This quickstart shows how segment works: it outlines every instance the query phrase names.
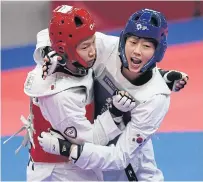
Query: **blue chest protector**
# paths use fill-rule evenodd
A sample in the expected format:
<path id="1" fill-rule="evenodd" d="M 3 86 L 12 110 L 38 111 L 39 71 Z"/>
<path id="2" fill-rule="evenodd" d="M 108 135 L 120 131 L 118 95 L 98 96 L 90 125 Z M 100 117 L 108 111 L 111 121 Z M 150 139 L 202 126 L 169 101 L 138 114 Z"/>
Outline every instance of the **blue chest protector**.
<path id="1" fill-rule="evenodd" d="M 94 88 L 95 114 L 95 118 L 99 115 L 100 115 L 107 110 L 110 106 L 112 102 L 112 97 L 115 91 L 118 90 L 124 90 L 115 80 L 111 74 L 110 74 L 106 68 L 105 67 L 102 73 L 102 74 L 94 79 Z M 133 169 L 131 164 L 129 164 L 125 170 L 125 172 L 126 176 L 129 181 L 138 181 L 135 173 Z M 130 112 L 126 112 L 123 116 L 123 120 L 125 125 L 131 120 L 131 117 Z M 105 177 L 107 181 L 112 180 L 117 180 L 113 178 L 115 177 L 110 176 L 108 172 L 106 172 L 106 174 L 104 172 L 104 178 L 105 180 Z M 119 137 L 118 135 L 117 137 L 108 143 L 108 145 L 112 144 L 116 144 L 117 141 Z M 116 176 L 121 175 L 121 172 L 118 171 L 117 173 L 112 176 L 118 175 Z"/>
<path id="2" fill-rule="evenodd" d="M 100 115 L 108 109 L 112 103 L 112 97 L 115 91 L 118 90 L 125 90 L 117 83 L 113 77 L 108 71 L 105 67 L 102 73 L 97 79 L 97 76 L 94 80 L 94 92 L 95 110 L 95 118 L 99 115 Z M 131 117 L 130 112 L 126 112 L 128 113 L 124 113 L 124 121 L 125 125 L 130 121 Z"/>

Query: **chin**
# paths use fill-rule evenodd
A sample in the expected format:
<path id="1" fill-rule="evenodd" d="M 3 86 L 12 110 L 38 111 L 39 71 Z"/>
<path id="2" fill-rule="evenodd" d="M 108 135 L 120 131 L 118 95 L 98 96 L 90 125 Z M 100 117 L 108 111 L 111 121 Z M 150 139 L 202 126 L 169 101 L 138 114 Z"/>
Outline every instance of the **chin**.
<path id="1" fill-rule="evenodd" d="M 131 67 L 130 69 L 129 67 L 130 72 L 136 73 L 140 73 L 141 68 L 135 68 Z"/>

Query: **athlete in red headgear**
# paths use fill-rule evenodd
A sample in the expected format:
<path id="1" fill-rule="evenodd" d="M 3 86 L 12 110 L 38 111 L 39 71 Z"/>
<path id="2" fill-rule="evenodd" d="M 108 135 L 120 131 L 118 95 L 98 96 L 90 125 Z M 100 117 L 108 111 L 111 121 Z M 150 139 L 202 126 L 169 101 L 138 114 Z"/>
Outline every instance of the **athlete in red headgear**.
<path id="1" fill-rule="evenodd" d="M 30 150 L 30 161 L 27 168 L 27 180 L 30 181 L 80 181 L 93 181 L 102 180 L 102 174 L 101 170 L 82 170 L 80 169 L 63 157 L 45 153 L 39 145 L 37 139 L 42 131 L 46 131 L 50 128 L 53 135 L 57 135 L 57 131 L 62 134 L 61 139 L 69 139 L 75 143 L 81 144 L 85 142 L 89 142 L 102 145 L 106 145 L 111 140 L 121 133 L 121 131 L 116 123 L 118 118 L 113 116 L 109 109 L 95 119 L 93 124 L 85 117 L 86 113 L 86 106 L 92 102 L 93 94 L 93 76 L 93 72 L 92 67 L 96 59 L 95 36 L 95 24 L 93 19 L 89 13 L 85 9 L 66 6 L 60 6 L 54 10 L 49 27 L 49 34 L 51 42 L 51 46 L 55 51 L 49 52 L 53 57 L 56 53 L 61 55 L 65 61 L 63 67 L 58 67 L 59 72 L 56 72 L 43 81 L 42 74 L 42 67 L 38 64 L 35 69 L 29 72 L 25 85 L 24 90 L 27 95 L 33 98 L 31 104 L 31 113 L 33 116 L 33 125 L 36 133 L 33 133 L 34 142 Z M 129 98 L 123 96 L 123 99 L 129 100 L 129 105 L 124 104 L 123 107 L 127 107 L 129 111 L 136 104 Z M 58 146 L 54 146 L 52 150 L 57 152 Z M 114 107 L 114 111 L 122 111 L 122 108 L 119 110 Z M 62 153 L 67 152 L 66 148 L 63 148 Z"/>

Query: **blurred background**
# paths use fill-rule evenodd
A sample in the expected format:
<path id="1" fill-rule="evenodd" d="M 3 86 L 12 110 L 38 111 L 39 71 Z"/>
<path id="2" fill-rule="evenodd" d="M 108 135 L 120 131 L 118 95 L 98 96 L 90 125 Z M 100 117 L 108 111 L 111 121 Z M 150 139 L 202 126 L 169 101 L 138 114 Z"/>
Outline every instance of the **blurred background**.
<path id="1" fill-rule="evenodd" d="M 188 74 L 190 78 L 187 87 L 180 92 L 172 94 L 170 110 L 159 131 L 153 138 L 154 147 L 158 166 L 162 169 L 166 181 L 190 181 L 203 180 L 203 116 L 202 112 L 203 106 L 202 97 L 203 89 L 202 85 L 203 81 L 202 73 L 203 65 L 203 2 L 199 1 L 176 1 L 166 2 L 140 1 L 136 2 L 130 1 L 109 2 L 105 1 L 54 1 L 38 1 L 34 2 L 14 1 L 1 1 L 1 92 L 2 94 L 1 101 L 1 181 L 21 181 L 26 180 L 26 167 L 28 159 L 28 153 L 27 149 L 22 149 L 17 155 L 13 154 L 15 150 L 21 142 L 23 136 L 19 135 L 5 145 L 2 144 L 5 140 L 22 126 L 20 119 L 21 114 L 27 116 L 29 112 L 29 99 L 23 92 L 23 86 L 27 73 L 34 67 L 33 52 L 35 48 L 36 40 L 36 34 L 41 30 L 47 28 L 52 9 L 59 5 L 63 4 L 74 5 L 78 7 L 83 7 L 90 11 L 94 16 L 98 30 L 105 33 L 118 36 L 130 15 L 141 8 L 151 8 L 163 12 L 169 22 L 169 33 L 168 40 L 169 46 L 164 59 L 158 66 L 165 69 L 175 69 L 180 70 Z"/>

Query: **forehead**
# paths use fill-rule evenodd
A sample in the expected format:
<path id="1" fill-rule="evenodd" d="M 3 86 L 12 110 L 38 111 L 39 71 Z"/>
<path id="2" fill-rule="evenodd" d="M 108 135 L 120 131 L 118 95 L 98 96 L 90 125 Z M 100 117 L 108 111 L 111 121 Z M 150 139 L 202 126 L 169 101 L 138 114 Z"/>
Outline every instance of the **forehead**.
<path id="1" fill-rule="evenodd" d="M 86 44 L 88 44 L 94 40 L 95 39 L 95 35 L 94 35 L 90 37 L 81 41 L 78 45 L 78 46 Z"/>
<path id="2" fill-rule="evenodd" d="M 140 40 L 144 41 L 151 42 L 150 39 L 146 38 L 139 37 L 137 36 L 132 35 L 128 37 L 127 40 Z"/>

